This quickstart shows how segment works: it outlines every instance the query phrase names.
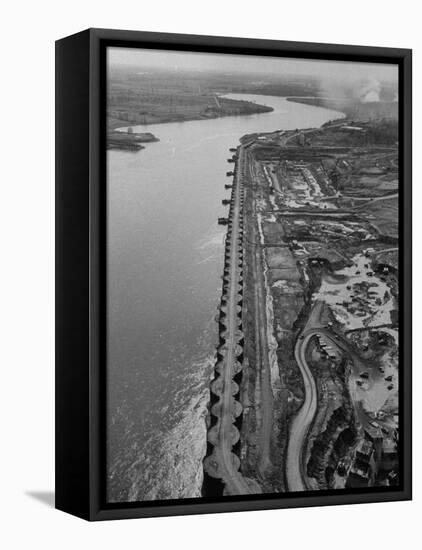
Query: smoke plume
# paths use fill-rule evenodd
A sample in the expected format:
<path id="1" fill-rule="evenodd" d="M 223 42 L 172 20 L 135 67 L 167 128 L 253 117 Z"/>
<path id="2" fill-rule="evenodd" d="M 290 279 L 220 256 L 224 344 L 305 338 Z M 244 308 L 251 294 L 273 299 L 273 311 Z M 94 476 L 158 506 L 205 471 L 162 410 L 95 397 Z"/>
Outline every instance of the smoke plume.
<path id="1" fill-rule="evenodd" d="M 375 79 L 368 79 L 360 89 L 358 94 L 360 99 L 362 103 L 376 102 L 380 102 L 381 85 L 379 81 Z"/>

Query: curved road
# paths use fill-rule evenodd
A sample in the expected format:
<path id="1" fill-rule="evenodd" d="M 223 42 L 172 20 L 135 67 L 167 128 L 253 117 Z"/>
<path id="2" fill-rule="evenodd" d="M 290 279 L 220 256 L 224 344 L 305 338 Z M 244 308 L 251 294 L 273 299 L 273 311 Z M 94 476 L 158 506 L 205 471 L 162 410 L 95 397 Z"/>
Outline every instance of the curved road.
<path id="1" fill-rule="evenodd" d="M 307 364 L 305 356 L 306 349 L 309 341 L 319 331 L 312 331 L 305 336 L 301 335 L 296 343 L 295 350 L 295 358 L 302 374 L 305 390 L 305 399 L 301 408 L 291 424 L 287 454 L 286 471 L 287 483 L 289 491 L 304 491 L 307 489 L 304 479 L 302 464 L 302 451 L 305 440 L 317 409 L 317 390 L 314 378 Z"/>
<path id="2" fill-rule="evenodd" d="M 307 363 L 305 354 L 308 345 L 311 338 L 317 335 L 324 335 L 324 339 L 329 341 L 332 346 L 343 352 L 348 351 L 347 347 L 343 345 L 320 323 L 319 319 L 323 305 L 319 300 L 315 304 L 312 310 L 307 324 L 297 340 L 295 347 L 295 358 L 301 372 L 303 378 L 305 390 L 305 397 L 304 402 L 294 419 L 291 425 L 287 452 L 286 469 L 286 473 L 287 483 L 289 491 L 304 491 L 308 489 L 307 482 L 307 478 L 303 462 L 303 450 L 305 446 L 310 428 L 317 410 L 317 390 L 315 381 L 311 371 Z"/>

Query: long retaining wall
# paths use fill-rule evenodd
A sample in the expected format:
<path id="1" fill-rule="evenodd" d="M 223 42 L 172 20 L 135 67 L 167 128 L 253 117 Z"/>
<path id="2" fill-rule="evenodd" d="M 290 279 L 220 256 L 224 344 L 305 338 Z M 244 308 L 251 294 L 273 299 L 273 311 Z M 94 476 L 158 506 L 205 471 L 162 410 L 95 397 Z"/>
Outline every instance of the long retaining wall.
<path id="1" fill-rule="evenodd" d="M 240 388 L 244 357 L 244 336 L 242 324 L 243 289 L 243 210 L 244 192 L 242 186 L 242 173 L 244 169 L 239 159 L 239 148 L 235 167 L 228 219 L 228 227 L 225 248 L 222 293 L 218 316 L 219 338 L 214 375 L 210 388 L 209 426 L 207 436 L 207 454 L 204 460 L 204 481 L 203 492 L 204 496 L 215 496 L 223 494 L 235 494 L 252 492 L 249 488 L 250 481 L 242 477 L 239 471 L 240 465 L 240 431 L 242 420 L 243 407 L 240 401 Z M 237 284 L 236 294 L 235 361 L 228 361 L 228 341 L 230 288 L 232 283 Z M 227 420 L 227 415 L 231 417 L 230 439 L 228 443 L 221 440 L 221 427 L 223 422 Z M 223 452 L 230 452 L 230 458 L 232 465 L 232 476 L 222 462 L 221 457 Z M 237 199 L 239 203 L 238 231 L 233 226 L 233 216 Z M 229 280 L 233 261 L 238 261 L 236 283 Z M 229 390 L 231 394 L 229 411 L 223 405 L 223 396 Z M 230 389 L 226 388 L 227 371 L 230 367 Z M 231 448 L 220 449 L 225 445 Z M 232 477 L 236 477 L 236 482 L 233 481 Z M 254 492 L 260 492 L 255 488 Z"/>

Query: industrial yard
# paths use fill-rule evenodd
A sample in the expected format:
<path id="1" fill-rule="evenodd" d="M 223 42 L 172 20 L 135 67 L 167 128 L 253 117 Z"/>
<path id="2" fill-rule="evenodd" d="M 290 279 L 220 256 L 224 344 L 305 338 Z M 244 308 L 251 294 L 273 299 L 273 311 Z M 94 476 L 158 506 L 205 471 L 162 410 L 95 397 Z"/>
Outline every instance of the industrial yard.
<path id="1" fill-rule="evenodd" d="M 229 160 L 234 161 L 234 171 L 227 172 L 233 183 L 228 216 L 218 221 L 228 225 L 222 296 L 219 318 L 220 338 L 209 412 L 207 456 L 204 461 L 204 495 L 288 492 L 394 486 L 399 483 L 398 443 L 399 437 L 398 408 L 398 169 L 397 120 L 391 119 L 356 121 L 345 119 L 328 123 L 317 129 L 282 131 L 244 136 Z"/>

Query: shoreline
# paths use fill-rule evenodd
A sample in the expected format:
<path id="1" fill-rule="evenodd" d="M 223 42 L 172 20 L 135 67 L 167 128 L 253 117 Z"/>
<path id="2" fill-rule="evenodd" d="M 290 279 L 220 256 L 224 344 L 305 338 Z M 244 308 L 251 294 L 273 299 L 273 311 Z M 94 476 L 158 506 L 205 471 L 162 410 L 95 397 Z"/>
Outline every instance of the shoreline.
<path id="1" fill-rule="evenodd" d="M 145 121 L 133 119 L 130 120 L 118 119 L 109 115 L 109 108 L 107 111 L 107 131 L 111 132 L 121 128 L 125 128 L 129 126 L 142 126 L 146 127 L 151 125 L 202 120 L 210 120 L 234 116 L 243 116 L 273 112 L 275 108 L 245 100 L 237 100 L 221 96 L 217 99 L 223 100 L 219 108 L 203 111 L 196 114 L 178 113 L 173 114 L 167 113 L 152 115 L 151 120 Z M 141 115 L 134 115 L 139 117 Z"/>
<path id="2" fill-rule="evenodd" d="M 398 120 L 398 102 L 390 101 L 385 101 L 363 102 L 355 98 L 345 98 L 341 99 L 337 98 L 319 97 L 308 97 L 290 96 L 285 99 L 290 102 L 324 108 L 341 112 L 345 115 L 345 118 L 363 121 L 368 121 L 374 119 Z"/>
<path id="3" fill-rule="evenodd" d="M 397 324 L 395 279 L 377 283 L 377 273 L 395 273 L 380 260 L 376 266 L 366 253 L 364 241 L 373 240 L 372 257 L 392 249 L 370 229 L 365 212 L 357 217 L 356 210 L 349 205 L 350 192 L 349 175 L 337 163 L 347 155 L 348 164 L 354 162 L 359 152 L 359 172 L 369 190 L 361 208 L 389 197 L 397 199 L 397 191 L 379 196 L 375 190 L 384 188 L 384 178 L 387 173 L 398 183 L 394 149 L 380 146 L 376 132 L 379 122 L 375 120 L 368 123 L 351 122 L 344 126 L 332 121 L 308 129 L 243 134 L 236 154 L 227 161 L 235 161 L 233 178 L 228 218 L 219 218 L 218 222 L 228 226 L 224 258 L 223 281 L 218 321 L 220 339 L 216 351 L 215 376 L 211 382 L 208 430 L 209 451 L 204 461 L 204 496 L 338 489 L 338 475 L 345 487 L 382 486 L 385 478 L 356 480 L 356 470 L 341 473 L 343 458 L 355 469 L 359 455 L 355 453 L 355 442 L 367 446 L 372 439 L 364 433 L 345 443 L 341 456 L 337 457 L 331 477 L 324 477 L 329 467 L 327 453 L 340 439 L 340 431 L 366 429 L 373 412 L 380 412 L 398 386 L 394 359 L 368 367 L 366 336 L 356 336 L 352 343 L 346 337 L 350 330 L 377 330 L 380 326 L 394 330 Z M 351 266 L 354 270 L 342 284 L 351 292 L 347 296 L 323 287 L 323 268 L 332 273 Z M 372 360 L 378 361 L 386 344 L 392 359 L 396 349 L 375 335 Z M 351 403 L 364 400 L 378 403 L 355 420 Z M 314 427 L 317 413 L 327 427 L 319 433 Z M 305 216 L 325 217 L 309 229 Z M 351 380 L 357 383 L 357 390 L 368 394 L 347 393 Z M 331 196 L 340 202 L 333 208 L 325 203 Z M 345 368 L 347 358 L 353 358 L 350 373 Z M 356 175 L 353 187 L 360 191 L 361 182 Z M 374 164 L 374 155 L 378 155 L 375 165 L 383 168 L 370 172 Z M 336 221 L 336 215 L 346 216 L 342 225 Z M 389 209 L 384 216 L 392 220 L 396 217 Z M 377 314 L 377 325 L 366 323 Z M 345 310 L 342 316 L 335 315 L 340 305 Z M 360 325 L 346 324 L 344 318 L 351 319 Z M 390 425 L 386 441 L 396 429 Z M 396 410 L 393 406 L 388 414 L 393 418 Z M 361 379 L 371 381 L 367 389 Z M 362 265 L 356 260 L 356 254 L 361 255 Z M 391 137 L 388 133 L 384 138 L 388 144 Z M 294 217 L 292 222 L 286 220 L 287 215 Z M 235 321 L 238 332 L 233 337 Z"/>
<path id="4" fill-rule="evenodd" d="M 141 144 L 146 143 L 156 142 L 160 140 L 156 136 L 149 132 L 120 132 L 116 130 L 108 130 L 107 135 L 107 150 L 119 150 L 136 152 L 146 148 Z"/>

